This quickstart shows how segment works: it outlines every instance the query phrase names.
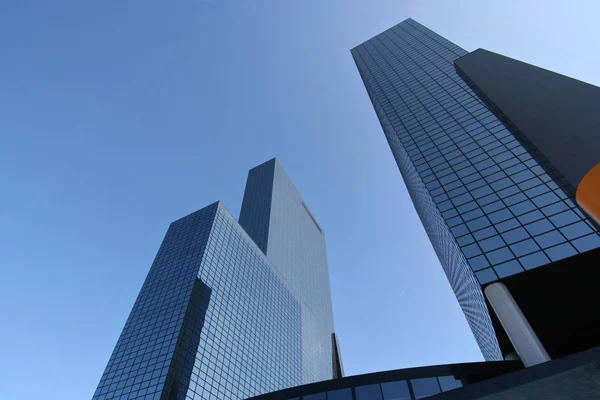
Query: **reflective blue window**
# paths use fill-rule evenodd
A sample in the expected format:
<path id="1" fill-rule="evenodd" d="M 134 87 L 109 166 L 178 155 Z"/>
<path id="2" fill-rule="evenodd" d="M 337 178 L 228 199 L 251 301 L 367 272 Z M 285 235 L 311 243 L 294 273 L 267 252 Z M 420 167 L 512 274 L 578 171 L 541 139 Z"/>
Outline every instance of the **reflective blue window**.
<path id="1" fill-rule="evenodd" d="M 495 225 L 498 231 L 500 232 L 504 232 L 515 228 L 520 226 L 520 223 L 515 218 L 499 223 Z"/>
<path id="2" fill-rule="evenodd" d="M 448 200 L 443 202 L 438 205 L 440 211 L 445 211 L 453 207 L 452 203 Z"/>
<path id="3" fill-rule="evenodd" d="M 506 178 L 505 178 L 498 181 L 491 183 L 490 185 L 493 189 L 497 191 L 508 187 L 512 185 L 512 181 L 510 179 Z"/>
<path id="4" fill-rule="evenodd" d="M 597 234 L 593 234 L 574 240 L 573 244 L 580 252 L 584 252 L 595 248 L 600 247 L 600 239 Z"/>
<path id="5" fill-rule="evenodd" d="M 523 271 L 523 269 L 519 263 L 519 262 L 515 260 L 511 260 L 511 261 L 495 266 L 494 269 L 499 277 L 502 278 L 519 273 Z"/>
<path id="6" fill-rule="evenodd" d="M 592 232 L 592 229 L 582 221 L 577 223 L 573 224 L 560 228 L 560 230 L 564 235 L 568 239 L 574 239 L 588 234 Z"/>
<path id="7" fill-rule="evenodd" d="M 546 255 L 542 252 L 538 252 L 526 256 L 520 257 L 519 260 L 523 266 L 527 269 L 531 269 L 537 267 L 548 264 L 550 261 Z"/>
<path id="8" fill-rule="evenodd" d="M 511 244 L 525 239 L 530 237 L 530 235 L 526 232 L 524 228 L 518 228 L 502 233 L 501 235 L 508 244 Z"/>
<path id="9" fill-rule="evenodd" d="M 478 255 L 482 253 L 479 247 L 476 243 L 473 243 L 462 248 L 465 257 L 470 258 Z"/>
<path id="10" fill-rule="evenodd" d="M 538 244 L 544 248 L 550 247 L 565 241 L 565 238 L 558 231 L 554 230 L 547 233 L 536 236 L 535 239 Z"/>
<path id="11" fill-rule="evenodd" d="M 497 234 L 496 230 L 492 227 L 489 227 L 482 229 L 473 233 L 473 235 L 477 240 L 481 240 L 495 235 Z"/>
<path id="12" fill-rule="evenodd" d="M 497 280 L 498 278 L 496 274 L 491 267 L 477 272 L 475 274 L 478 280 L 482 285 L 493 281 Z"/>
<path id="13" fill-rule="evenodd" d="M 567 200 L 563 200 L 564 204 L 568 205 L 567 206 L 571 208 L 575 208 L 576 206 L 574 202 L 570 199 L 565 199 Z"/>
<path id="14" fill-rule="evenodd" d="M 524 193 L 520 192 L 504 199 L 505 204 L 509 206 L 517 204 L 527 200 L 527 198 Z"/>
<path id="15" fill-rule="evenodd" d="M 467 191 L 466 187 L 462 186 L 448 192 L 448 194 L 451 198 L 455 199 L 456 198 L 460 195 L 466 193 Z"/>
<path id="16" fill-rule="evenodd" d="M 486 253 L 487 258 L 489 259 L 492 264 L 498 264 L 511 259 L 515 257 L 507 247 L 505 247 L 503 248 Z"/>
<path id="17" fill-rule="evenodd" d="M 467 203 L 466 203 L 457 207 L 457 209 L 459 212 L 460 213 L 464 213 L 471 210 L 476 209 L 478 206 L 476 202 L 472 201 Z"/>
<path id="18" fill-rule="evenodd" d="M 506 245 L 500 236 L 497 235 L 480 241 L 479 244 L 482 250 L 486 252 L 494 250 L 502 247 Z"/>
<path id="19" fill-rule="evenodd" d="M 485 256 L 481 255 L 470 259 L 468 261 L 469 264 L 474 271 L 477 271 L 486 268 L 490 266 L 488 261 L 485 257 Z"/>
<path id="20" fill-rule="evenodd" d="M 542 185 L 526 190 L 525 193 L 531 198 L 533 198 L 542 194 L 545 193 L 549 192 L 551 190 L 546 186 L 548 185 Z M 541 207 L 538 203 L 539 199 L 537 202 L 534 198 L 534 203 L 540 207 Z M 544 205 L 552 203 L 553 202 L 551 202 L 544 204 Z"/>
<path id="21" fill-rule="evenodd" d="M 462 387 L 462 384 L 460 380 L 456 379 L 452 376 L 440 376 L 438 378 L 442 391 L 444 392 Z"/>
<path id="22" fill-rule="evenodd" d="M 497 201 L 490 204 L 483 206 L 483 210 L 487 213 L 491 213 L 498 210 L 505 208 L 505 206 L 503 202 L 501 201 Z"/>
<path id="23" fill-rule="evenodd" d="M 432 199 L 438 204 L 448 200 L 448 196 L 444 193 L 441 194 L 436 196 Z"/>
<path id="24" fill-rule="evenodd" d="M 528 239 L 523 241 L 516 243 L 510 246 L 510 248 L 517 257 L 518 257 L 540 250 L 539 246 L 531 239 Z"/>
<path id="25" fill-rule="evenodd" d="M 542 220 L 530 224 L 526 226 L 525 227 L 529 233 L 533 236 L 553 230 L 554 228 L 551 223 L 547 220 Z"/>
<path id="26" fill-rule="evenodd" d="M 493 158 L 496 162 L 500 163 L 506 161 L 511 158 L 512 158 L 512 154 L 509 152 L 507 151 L 500 154 L 494 156 Z M 510 182 L 508 179 L 508 185 L 498 188 L 495 188 L 495 190 L 498 190 L 508 186 L 510 186 Z"/>
<path id="27" fill-rule="evenodd" d="M 573 211 L 578 215 L 580 219 L 585 219 L 588 217 L 579 209 L 574 209 Z"/>
<path id="28" fill-rule="evenodd" d="M 473 198 L 469 193 L 465 193 L 465 194 L 460 195 L 452 199 L 452 203 L 453 202 L 455 206 L 459 206 L 473 200 Z"/>
<path id="29" fill-rule="evenodd" d="M 559 189 L 559 187 L 557 183 L 553 181 L 549 181 L 551 182 L 546 182 L 546 184 L 551 190 L 555 190 Z M 545 172 L 541 167 L 537 166 L 536 167 L 532 167 L 532 170 L 539 176 L 540 176 L 546 173 Z"/>
<path id="30" fill-rule="evenodd" d="M 356 400 L 383 400 L 382 397 L 380 386 L 379 384 L 372 384 L 374 385 L 359 386 L 355 388 Z"/>
<path id="31" fill-rule="evenodd" d="M 439 188 L 441 186 L 438 181 L 431 181 L 433 182 L 426 183 L 426 187 L 431 190 L 436 189 L 434 188 Z"/>
<path id="32" fill-rule="evenodd" d="M 541 219 L 544 218 L 543 214 L 539 211 L 538 210 L 534 210 L 534 211 L 528 213 L 520 216 L 518 218 L 519 221 L 524 225 Z"/>
<path id="33" fill-rule="evenodd" d="M 421 399 L 441 393 L 440 387 L 436 378 L 422 378 L 420 379 L 411 379 L 411 383 L 416 400 L 417 399 Z"/>
<path id="34" fill-rule="evenodd" d="M 451 191 L 451 190 L 462 186 L 462 182 L 458 180 L 451 183 L 444 185 L 444 186 L 447 191 Z"/>
<path id="35" fill-rule="evenodd" d="M 480 206 L 483 206 L 494 202 L 500 199 L 498 197 L 495 193 L 491 193 L 491 194 L 484 196 L 478 199 L 477 202 Z"/>
<path id="36" fill-rule="evenodd" d="M 535 206 L 531 201 L 527 200 L 526 201 L 516 204 L 513 205 L 509 207 L 512 212 L 516 215 L 519 215 L 524 214 L 531 211 L 535 209 Z"/>
<path id="37" fill-rule="evenodd" d="M 520 189 L 515 185 L 514 185 L 505 189 L 498 191 L 498 195 L 502 198 L 507 198 L 515 194 L 520 192 Z"/>
<path id="38" fill-rule="evenodd" d="M 536 178 L 519 183 L 518 185 L 522 190 L 526 190 L 539 185 L 543 183 L 542 182 L 540 179 Z"/>
<path id="39" fill-rule="evenodd" d="M 567 205 L 563 202 L 558 202 L 542 208 L 542 212 L 547 216 L 553 215 L 566 210 L 568 209 Z"/>
<path id="40" fill-rule="evenodd" d="M 395 382 L 390 382 L 382 383 L 381 386 L 383 393 L 383 400 L 411 400 L 411 398 L 407 382 L 405 381 L 397 381 Z"/>
<path id="41" fill-rule="evenodd" d="M 350 388 L 347 388 L 343 389 L 332 391 L 327 392 L 327 400 L 352 400 L 352 393 Z"/>
<path id="42" fill-rule="evenodd" d="M 327 400 L 326 395 L 325 393 L 316 393 L 318 394 L 305 395 L 303 396 L 303 400 Z"/>
<path id="43" fill-rule="evenodd" d="M 527 170 L 523 171 L 513 175 L 512 178 L 516 183 L 518 183 L 534 177 L 534 175 L 531 171 Z"/>
<path id="44" fill-rule="evenodd" d="M 461 224 L 463 221 L 461 217 L 459 216 L 452 218 L 447 220 L 448 226 L 451 227 Z"/>
<path id="45" fill-rule="evenodd" d="M 464 213 L 462 217 L 466 221 L 472 220 L 479 217 L 483 216 L 483 212 L 480 208 Z"/>
<path id="46" fill-rule="evenodd" d="M 480 217 L 480 218 L 467 222 L 467 225 L 471 231 L 475 231 L 486 227 L 492 224 L 490 222 L 486 217 Z"/>
<path id="47" fill-rule="evenodd" d="M 478 199 L 483 197 L 492 193 L 492 190 L 490 186 L 486 185 L 479 188 L 472 190 L 471 193 L 472 194 L 474 198 Z"/>
<path id="48" fill-rule="evenodd" d="M 492 223 L 498 223 L 509 219 L 513 217 L 512 213 L 507 209 L 506 208 L 492 213 L 488 215 L 488 217 Z"/>
<path id="49" fill-rule="evenodd" d="M 468 244 L 472 243 L 475 241 L 472 235 L 470 234 L 457 238 L 457 242 L 460 246 L 464 246 Z"/>
<path id="50" fill-rule="evenodd" d="M 572 223 L 580 220 L 580 218 L 572 211 L 566 211 L 559 214 L 549 217 L 550 219 L 557 227 L 561 227 Z"/>
<path id="51" fill-rule="evenodd" d="M 493 174 L 501 172 L 499 167 L 495 165 L 493 166 L 485 169 L 481 171 L 481 175 L 485 177 L 487 177 L 492 181 L 497 180 L 507 175 L 504 175 L 506 174 L 500 173 L 502 174 L 495 177 L 492 176 Z"/>
<path id="52" fill-rule="evenodd" d="M 443 193 L 445 193 L 444 192 L 443 188 L 436 188 L 438 189 L 431 190 L 430 193 L 431 196 L 434 197 Z"/>
<path id="53" fill-rule="evenodd" d="M 471 182 L 465 185 L 466 188 L 471 191 L 482 187 L 486 185 L 486 182 L 482 179 L 478 179 L 476 180 Z M 483 195 L 479 196 L 477 197 L 482 197 Z"/>
<path id="54" fill-rule="evenodd" d="M 569 257 L 577 253 L 571 244 L 567 243 L 563 243 L 563 244 L 553 247 L 544 250 L 549 257 L 553 261 L 555 261 Z"/>
<path id="55" fill-rule="evenodd" d="M 455 237 L 458 237 L 469 233 L 469 231 L 466 225 L 463 224 L 450 228 L 452 233 Z"/>
<path id="56" fill-rule="evenodd" d="M 560 200 L 558 196 L 552 192 L 548 192 L 532 199 L 532 200 L 536 206 L 541 207 L 547 206 Z"/>
<path id="57" fill-rule="evenodd" d="M 439 178 L 440 183 L 443 185 L 453 181 L 457 180 L 458 178 L 456 174 L 452 173 L 452 174 Z"/>

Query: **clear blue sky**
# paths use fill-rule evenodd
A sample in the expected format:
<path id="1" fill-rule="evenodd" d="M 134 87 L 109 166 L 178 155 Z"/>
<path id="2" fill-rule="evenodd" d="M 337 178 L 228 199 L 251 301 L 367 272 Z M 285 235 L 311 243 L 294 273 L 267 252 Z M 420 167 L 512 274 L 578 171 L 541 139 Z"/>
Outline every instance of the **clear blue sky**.
<path id="1" fill-rule="evenodd" d="M 90 399 L 170 221 L 220 199 L 237 216 L 248 169 L 277 155 L 326 232 L 335 317 L 347 375 L 428 364 L 481 360 L 480 354 L 414 210 L 349 52 L 350 48 L 410 16 L 468 50 L 482 47 L 600 85 L 598 1 L 580 2 L 549 1 L 523 2 L 358 0 L 242 1 L 47 1 L 3 1 L 0 7 L 0 180 L 2 187 L 0 198 L 0 399 Z"/>

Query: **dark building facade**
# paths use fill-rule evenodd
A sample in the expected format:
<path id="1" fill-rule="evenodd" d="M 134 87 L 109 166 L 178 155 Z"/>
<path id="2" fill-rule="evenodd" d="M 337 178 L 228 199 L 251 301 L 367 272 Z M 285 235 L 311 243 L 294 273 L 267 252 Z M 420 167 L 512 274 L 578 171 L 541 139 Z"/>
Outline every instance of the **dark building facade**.
<path id="1" fill-rule="evenodd" d="M 478 49 L 455 61 L 455 66 L 460 75 L 475 90 L 485 103 L 497 113 L 501 113 L 501 119 L 512 124 L 526 138 L 551 162 L 573 188 L 577 188 L 583 178 L 600 160 L 599 150 L 600 146 L 600 91 L 598 87 L 482 49 Z"/>
<path id="2" fill-rule="evenodd" d="M 291 288 L 301 303 L 302 340 L 304 373 L 303 380 L 314 381 L 332 373 L 331 363 L 323 363 L 324 358 L 331 360 L 336 354 L 332 349 L 331 336 L 334 331 L 332 307 L 324 232 L 281 165 L 275 158 L 252 169 L 249 173 L 239 218 L 240 224 L 265 253 L 267 257 Z"/>
<path id="3" fill-rule="evenodd" d="M 522 363 L 515 361 L 480 362 L 430 366 L 387 371 L 358 375 L 300 386 L 255 397 L 250 400 L 414 400 L 428 398 L 432 400 L 473 400 L 477 399 L 494 400 L 536 399 L 553 400 L 597 400 L 600 389 L 599 371 L 600 347 L 597 347 L 528 368 L 522 368 Z"/>
<path id="4" fill-rule="evenodd" d="M 577 190 L 576 197 L 579 206 L 600 224 L 600 131 L 600 114 L 597 109 L 600 102 L 600 89 L 592 85 L 482 49 L 478 49 L 455 61 L 457 71 L 504 123 L 510 125 L 521 134 L 521 138 L 530 143 L 544 155 L 556 168 L 572 188 Z"/>
<path id="5" fill-rule="evenodd" d="M 516 292 L 515 298 L 527 312 L 552 357 L 578 350 L 564 345 L 583 329 L 598 333 L 597 311 L 587 303 L 596 304 L 584 282 L 597 274 L 590 266 L 597 262 L 600 239 L 597 226 L 576 204 L 573 178 L 597 163 L 592 152 L 565 154 L 557 150 L 566 141 L 581 142 L 583 136 L 598 140 L 597 102 L 580 109 L 575 106 L 565 107 L 569 99 L 592 100 L 599 96 L 597 88 L 551 73 L 481 52 L 471 54 L 409 18 L 351 50 L 352 54 L 416 209 L 486 360 L 499 360 L 513 350 L 495 315 L 489 312 L 489 305 L 482 288 L 494 282 L 508 282 Z M 534 88 L 536 82 L 546 90 L 520 97 L 516 91 Z M 563 107 L 565 111 L 543 125 L 545 115 Z M 575 322 L 571 305 L 586 308 Z M 564 128 L 578 129 L 578 134 L 565 139 Z M 579 155 L 586 159 L 570 165 L 565 159 Z M 564 99 L 549 99 L 548 90 Z M 540 85 L 537 75 L 551 83 Z M 543 143 L 550 137 L 556 138 L 552 144 Z M 547 125 L 555 128 L 544 135 Z M 565 321 L 576 324 L 567 329 Z M 580 295 L 579 285 L 588 294 Z M 594 341 L 588 336 L 587 348 Z M 540 289 L 532 296 L 532 288 Z M 511 73 L 506 65 L 515 67 Z"/>
<path id="6" fill-rule="evenodd" d="M 498 362 L 483 362 L 440 365 L 394 370 L 352 376 L 300 386 L 254 397 L 252 400 L 411 400 L 427 398 L 459 389 L 463 387 L 518 370 L 522 367 L 519 362 L 512 361 L 508 362 L 500 361 Z"/>
<path id="7" fill-rule="evenodd" d="M 332 360 L 337 353 L 332 349 L 333 319 L 323 232 L 278 162 L 274 158 L 250 171 L 239 224 L 219 201 L 178 220 L 171 224 L 139 294 L 94 395 L 92 399 L 238 399 L 299 385 L 334 378 Z"/>

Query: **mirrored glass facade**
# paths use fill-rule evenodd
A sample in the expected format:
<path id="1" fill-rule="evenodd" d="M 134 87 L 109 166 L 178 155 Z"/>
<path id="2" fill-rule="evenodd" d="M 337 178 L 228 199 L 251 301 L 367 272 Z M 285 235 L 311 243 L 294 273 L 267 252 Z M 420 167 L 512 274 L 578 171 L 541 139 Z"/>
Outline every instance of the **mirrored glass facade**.
<path id="1" fill-rule="evenodd" d="M 260 246 L 246 232 L 221 203 L 217 202 L 172 223 L 169 228 L 94 395 L 93 400 L 127 399 L 240 399 L 299 385 L 333 378 L 331 342 L 334 317 L 315 312 L 298 291 L 297 285 L 265 254 L 277 240 Z M 326 294 L 314 293 L 314 297 L 331 303 L 328 285 Z M 302 232 L 296 231 L 297 239 L 312 244 L 311 239 L 302 239 Z M 326 261 L 313 268 L 324 267 L 327 275 Z M 302 251 L 311 251 L 310 245 L 304 245 Z M 309 271 L 307 281 L 317 272 Z M 277 192 L 276 196 L 285 196 L 286 192 Z M 251 232 L 251 223 L 246 222 L 247 229 Z M 293 226 L 298 221 L 287 221 Z M 298 268 L 307 267 L 299 262 Z"/>
<path id="2" fill-rule="evenodd" d="M 403 400 L 423 399 L 466 400 L 484 399 L 489 400 L 524 399 L 565 400 L 596 399 L 600 384 L 598 380 L 600 373 L 596 365 L 600 352 L 600 348 L 594 348 L 527 368 L 519 361 L 499 361 L 441 365 L 394 370 L 360 375 L 355 375 L 288 389 L 255 397 L 249 400 Z"/>
<path id="3" fill-rule="evenodd" d="M 499 360 L 501 356 L 480 286 L 534 268 L 595 248 L 600 246 L 600 237 L 595 227 L 576 206 L 570 189 L 556 171 L 535 148 L 526 144 L 512 126 L 505 126 L 458 75 L 454 65 L 455 60 L 467 54 L 464 50 L 409 18 L 353 49 L 352 54 L 418 213 L 484 355 L 487 360 Z"/>
<path id="4" fill-rule="evenodd" d="M 324 392 L 309 394 L 298 397 L 287 399 L 288 400 L 416 400 L 425 398 L 462 387 L 462 382 L 451 376 L 420 378 L 406 380 L 394 381 L 351 387 Z"/>
<path id="5" fill-rule="evenodd" d="M 446 374 L 453 371 L 456 375 L 466 377 L 471 372 L 464 374 L 468 370 L 475 370 L 478 363 L 473 364 L 462 364 L 428 367 L 422 367 L 411 370 L 388 371 L 381 373 L 349 376 L 341 380 L 333 380 L 315 385 L 308 385 L 259 396 L 250 400 L 273 400 L 277 399 L 294 400 L 413 400 L 422 399 L 463 387 L 463 382 L 452 374 L 436 376 L 440 368 L 446 370 Z M 401 379 L 394 379 L 391 375 L 409 375 Z M 509 368 L 501 372 L 509 371 Z"/>
<path id="6" fill-rule="evenodd" d="M 264 251 L 267 257 L 278 271 L 290 285 L 301 304 L 303 364 L 311 367 L 304 370 L 304 380 L 312 382 L 327 374 L 331 379 L 332 342 L 331 335 L 334 331 L 332 307 L 324 232 L 287 174 L 277 159 L 272 159 L 250 170 L 242 204 L 239 221 L 241 225 Z M 329 364 L 322 363 L 326 357 L 330 360 Z M 318 371 L 317 377 L 313 372 Z"/>

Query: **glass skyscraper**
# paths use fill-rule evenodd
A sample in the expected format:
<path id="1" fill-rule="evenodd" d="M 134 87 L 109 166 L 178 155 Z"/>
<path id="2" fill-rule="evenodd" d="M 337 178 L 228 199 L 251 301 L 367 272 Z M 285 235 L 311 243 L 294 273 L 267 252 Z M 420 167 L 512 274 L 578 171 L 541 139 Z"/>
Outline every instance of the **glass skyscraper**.
<path id="1" fill-rule="evenodd" d="M 94 395 L 93 400 L 128 399 L 239 399 L 299 385 L 334 378 L 333 361 L 339 355 L 332 348 L 333 318 L 323 231 L 277 160 L 273 159 L 251 170 L 248 177 L 239 224 L 219 201 L 171 223 Z"/>
<path id="2" fill-rule="evenodd" d="M 455 61 L 469 53 L 409 18 L 351 50 L 351 52 L 417 211 L 484 356 L 488 360 L 501 360 L 502 356 L 482 286 L 600 247 L 597 227 L 579 210 L 574 201 L 574 188 L 516 126 L 511 124 L 479 96 L 455 69 Z"/>

